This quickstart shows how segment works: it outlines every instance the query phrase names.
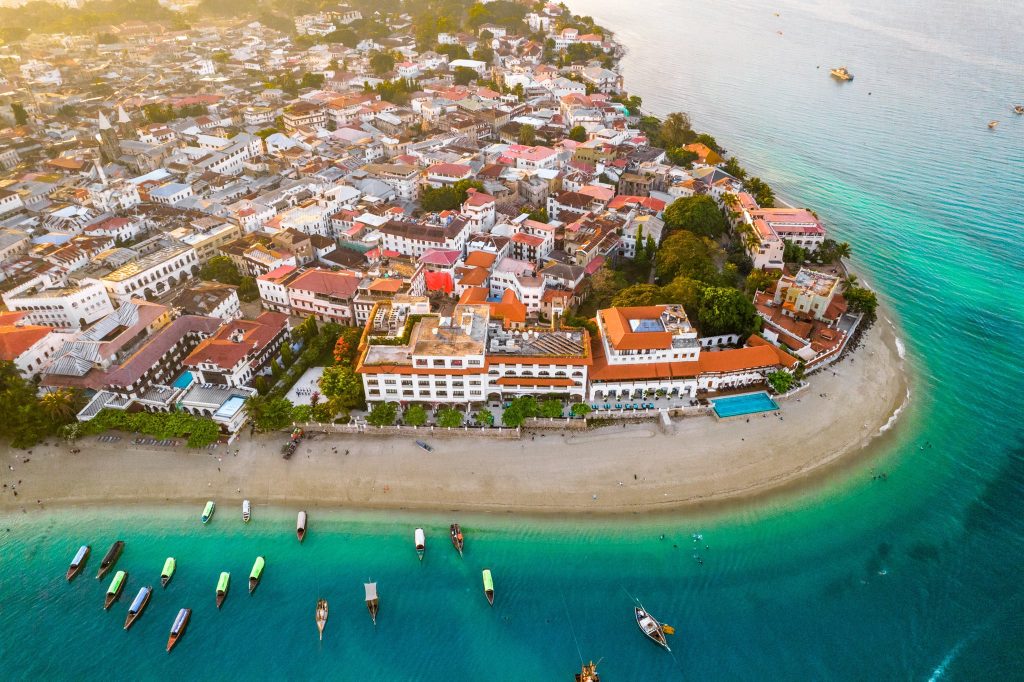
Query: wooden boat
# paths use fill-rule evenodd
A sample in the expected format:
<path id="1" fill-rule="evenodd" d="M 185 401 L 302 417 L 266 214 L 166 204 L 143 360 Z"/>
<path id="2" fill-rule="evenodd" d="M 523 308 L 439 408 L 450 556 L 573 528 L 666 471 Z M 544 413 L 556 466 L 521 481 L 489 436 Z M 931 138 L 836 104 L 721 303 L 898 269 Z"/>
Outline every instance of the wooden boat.
<path id="1" fill-rule="evenodd" d="M 422 449 L 427 452 L 433 452 L 433 447 L 421 440 L 416 440 L 416 445 Z"/>
<path id="2" fill-rule="evenodd" d="M 161 574 L 161 586 L 165 588 L 170 581 L 176 569 L 176 560 L 172 557 L 168 557 L 165 561 Z"/>
<path id="3" fill-rule="evenodd" d="M 423 560 L 425 552 L 425 536 L 422 528 L 416 528 L 414 534 L 415 548 L 420 561 Z"/>
<path id="4" fill-rule="evenodd" d="M 990 129 L 994 129 L 999 125 L 999 121 L 997 120 L 993 120 L 988 123 L 988 128 Z"/>
<path id="5" fill-rule="evenodd" d="M 377 592 L 377 584 L 375 583 L 366 583 L 364 584 L 366 604 L 373 623 L 376 626 L 376 617 L 379 610 L 379 598 Z"/>
<path id="6" fill-rule="evenodd" d="M 849 72 L 845 66 L 841 66 L 830 70 L 831 75 L 839 80 L 844 81 L 852 81 L 854 78 L 853 74 Z"/>
<path id="7" fill-rule="evenodd" d="M 249 577 L 249 592 L 251 595 L 260 582 L 263 570 L 265 566 L 265 560 L 262 556 L 258 556 L 255 561 Z"/>
<path id="8" fill-rule="evenodd" d="M 132 625 L 141 615 L 148 604 L 153 592 L 153 586 L 142 587 L 130 606 L 128 612 L 124 625 L 124 630 L 128 630 Z"/>
<path id="9" fill-rule="evenodd" d="M 485 596 L 491 606 L 493 606 L 494 600 L 494 589 L 492 575 L 490 569 L 484 569 L 482 572 L 484 591 Z"/>
<path id="10" fill-rule="evenodd" d="M 221 607 L 226 598 L 229 589 L 230 575 L 228 572 L 222 572 L 219 577 L 216 589 L 216 604 L 218 609 Z"/>
<path id="11" fill-rule="evenodd" d="M 207 502 L 204 508 L 201 518 L 203 524 L 207 524 L 212 517 L 215 511 L 215 504 L 212 500 Z"/>
<path id="12" fill-rule="evenodd" d="M 184 634 L 190 619 L 192 611 L 188 608 L 182 608 L 178 613 L 173 623 L 167 644 L 166 651 L 170 652 Z"/>
<path id="13" fill-rule="evenodd" d="M 451 542 L 460 555 L 460 557 L 463 556 L 464 540 L 460 525 L 457 523 L 453 523 L 450 527 Z"/>
<path id="14" fill-rule="evenodd" d="M 635 608 L 635 615 L 638 626 L 645 636 L 652 641 L 670 652 L 665 633 L 665 626 L 639 606 Z"/>
<path id="15" fill-rule="evenodd" d="M 316 612 L 316 623 L 318 628 L 320 640 L 322 641 L 323 631 L 328 618 L 328 602 L 324 599 L 319 599 L 317 603 Z"/>
<path id="16" fill-rule="evenodd" d="M 79 549 L 73 559 L 66 573 L 66 578 L 69 582 L 83 570 L 92 548 L 88 545 L 82 545 Z"/>
<path id="17" fill-rule="evenodd" d="M 128 575 L 126 571 L 117 571 L 109 586 L 105 596 L 104 605 L 104 610 L 108 610 L 113 603 L 118 600 L 126 584 Z"/>
<path id="18" fill-rule="evenodd" d="M 97 580 L 101 579 L 114 567 L 124 548 L 125 544 L 123 541 L 117 540 L 111 547 L 103 558 L 97 576 Z"/>
<path id="19" fill-rule="evenodd" d="M 1013 108 L 1014 113 L 1018 115 L 1024 115 L 1024 105 L 1015 105 Z"/>
<path id="20" fill-rule="evenodd" d="M 304 511 L 299 511 L 297 518 L 296 534 L 299 542 L 303 542 L 307 528 L 307 513 Z"/>
<path id="21" fill-rule="evenodd" d="M 584 664 L 582 667 L 581 672 L 575 675 L 575 682 L 600 682 L 600 677 L 597 671 L 596 664 L 591 661 L 589 664 Z"/>
<path id="22" fill-rule="evenodd" d="M 244 523 L 248 523 L 251 518 L 251 506 L 250 501 L 246 499 L 247 500 L 243 500 L 242 507 L 242 518 Z"/>

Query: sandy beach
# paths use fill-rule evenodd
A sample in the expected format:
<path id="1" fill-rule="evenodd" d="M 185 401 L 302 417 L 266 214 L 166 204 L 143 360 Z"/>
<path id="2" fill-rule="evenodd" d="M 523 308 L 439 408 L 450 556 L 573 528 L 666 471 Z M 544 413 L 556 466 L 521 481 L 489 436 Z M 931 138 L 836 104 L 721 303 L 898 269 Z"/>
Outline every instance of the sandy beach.
<path id="1" fill-rule="evenodd" d="M 233 507 L 246 497 L 258 504 L 299 504 L 303 506 L 595 514 L 618 514 L 670 510 L 746 499 L 813 483 L 823 474 L 863 455 L 907 398 L 907 378 L 892 326 L 881 317 L 851 356 L 810 378 L 810 386 L 782 403 L 780 415 L 758 415 L 720 423 L 707 416 L 674 420 L 675 434 L 664 434 L 656 423 L 621 424 L 580 432 L 549 431 L 525 434 L 523 440 L 498 440 L 469 436 L 431 439 L 436 449 L 428 455 L 407 438 L 320 435 L 304 443 L 291 461 L 281 458 L 282 433 L 246 438 L 211 451 L 133 446 L 127 436 L 118 444 L 99 443 L 93 438 L 79 442 L 80 453 L 71 455 L 69 445 L 52 443 L 25 451 L 5 448 L 0 475 L 0 509 L 21 512 L 58 505 L 157 503 L 200 503 L 208 499 Z"/>

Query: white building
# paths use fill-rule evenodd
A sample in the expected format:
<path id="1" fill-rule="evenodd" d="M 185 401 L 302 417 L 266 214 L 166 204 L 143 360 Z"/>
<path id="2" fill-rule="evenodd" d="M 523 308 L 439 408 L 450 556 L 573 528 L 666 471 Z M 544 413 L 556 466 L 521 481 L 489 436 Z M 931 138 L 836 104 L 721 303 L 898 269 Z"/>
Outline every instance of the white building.
<path id="1" fill-rule="evenodd" d="M 25 312 L 24 319 L 32 324 L 74 329 L 84 327 L 112 313 L 114 309 L 107 291 L 100 282 L 86 282 L 79 286 L 59 288 L 45 288 L 35 287 L 23 289 L 14 289 L 4 294 L 3 299 L 8 310 Z"/>
<path id="2" fill-rule="evenodd" d="M 135 261 L 126 264 L 99 279 L 112 299 L 124 303 L 135 297 L 151 299 L 178 284 L 184 283 L 199 271 L 199 260 L 194 247 L 183 246 L 168 246 L 139 258 Z"/>

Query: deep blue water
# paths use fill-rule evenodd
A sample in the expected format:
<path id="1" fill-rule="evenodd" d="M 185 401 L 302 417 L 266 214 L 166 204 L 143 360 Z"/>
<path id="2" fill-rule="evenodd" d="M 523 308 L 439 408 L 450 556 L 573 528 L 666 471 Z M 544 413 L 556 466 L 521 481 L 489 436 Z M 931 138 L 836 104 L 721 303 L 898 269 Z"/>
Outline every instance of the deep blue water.
<path id="1" fill-rule="evenodd" d="M 1024 680 L 1024 452 L 1020 340 L 1024 337 L 1021 234 L 1024 221 L 1024 118 L 1011 115 L 1010 104 L 1024 101 L 1024 4 L 1004 2 L 839 3 L 574 0 L 571 7 L 614 29 L 630 51 L 624 63 L 627 83 L 656 114 L 682 109 L 789 201 L 814 208 L 834 233 L 854 244 L 856 268 L 880 291 L 899 327 L 914 374 L 913 400 L 879 458 L 794 499 L 764 501 L 729 512 L 611 521 L 538 520 L 498 515 L 462 518 L 469 540 L 464 561 L 447 546 L 447 517 L 314 512 L 306 544 L 294 542 L 292 510 L 258 509 L 246 528 L 229 511 L 200 527 L 195 509 L 57 512 L 4 519 L 0 545 L 0 655 L 6 677 L 18 679 L 195 679 L 568 680 L 581 656 L 600 660 L 603 679 Z M 132 574 L 122 603 L 106 615 L 100 608 L 104 586 L 90 576 L 115 535 L 129 541 L 120 565 Z M 167 554 L 178 556 L 180 572 L 129 634 L 120 631 L 127 603 L 145 578 L 152 585 Z M 677 629 L 672 657 L 641 639 L 631 618 L 631 595 Z M 184 604 L 197 610 L 188 634 L 172 655 L 162 651 L 173 615 Z M 61 574 L 81 542 L 95 545 L 89 573 L 68 586 Z M 382 616 L 375 632 L 362 605 L 362 582 L 368 577 L 379 582 Z M 240 588 L 256 554 L 268 557 L 264 583 L 252 598 Z M 332 613 L 323 645 L 317 643 L 312 612 L 318 595 L 330 599 Z M 214 608 L 214 587 L 220 570 L 231 570 L 236 584 L 222 612 Z M 428 530 L 427 559 L 421 566 L 412 549 L 412 529 L 419 524 Z M 493 570 L 498 598 L 492 610 L 481 594 L 480 569 Z M 845 64 L 857 75 L 853 83 L 835 83 L 826 69 Z"/>

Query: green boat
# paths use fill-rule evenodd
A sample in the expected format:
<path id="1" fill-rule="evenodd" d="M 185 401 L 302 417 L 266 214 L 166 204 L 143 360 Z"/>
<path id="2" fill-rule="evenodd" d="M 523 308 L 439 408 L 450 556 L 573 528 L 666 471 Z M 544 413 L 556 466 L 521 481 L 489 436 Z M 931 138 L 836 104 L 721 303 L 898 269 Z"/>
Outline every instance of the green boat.
<path id="1" fill-rule="evenodd" d="M 265 563 L 263 556 L 258 556 L 255 561 L 249 577 L 249 592 L 251 595 L 260 582 Z"/>
<path id="2" fill-rule="evenodd" d="M 203 524 L 207 524 L 213 516 L 215 509 L 215 504 L 212 500 L 207 502 L 202 515 L 201 519 Z"/>
<path id="3" fill-rule="evenodd" d="M 217 585 L 216 594 L 216 604 L 219 609 L 226 598 L 229 587 L 230 575 L 228 572 L 221 572 Z"/>
<path id="4" fill-rule="evenodd" d="M 493 606 L 494 600 L 494 587 L 491 572 L 489 569 L 484 569 L 482 573 L 483 583 L 485 595 L 490 605 Z"/>
<path id="5" fill-rule="evenodd" d="M 106 593 L 104 604 L 104 610 L 108 610 L 113 603 L 120 597 L 126 583 L 128 575 L 126 571 L 120 570 L 116 573 Z"/>
<path id="6" fill-rule="evenodd" d="M 176 569 L 176 560 L 172 557 L 168 557 L 164 563 L 161 575 L 161 584 L 163 588 L 169 583 Z"/>

